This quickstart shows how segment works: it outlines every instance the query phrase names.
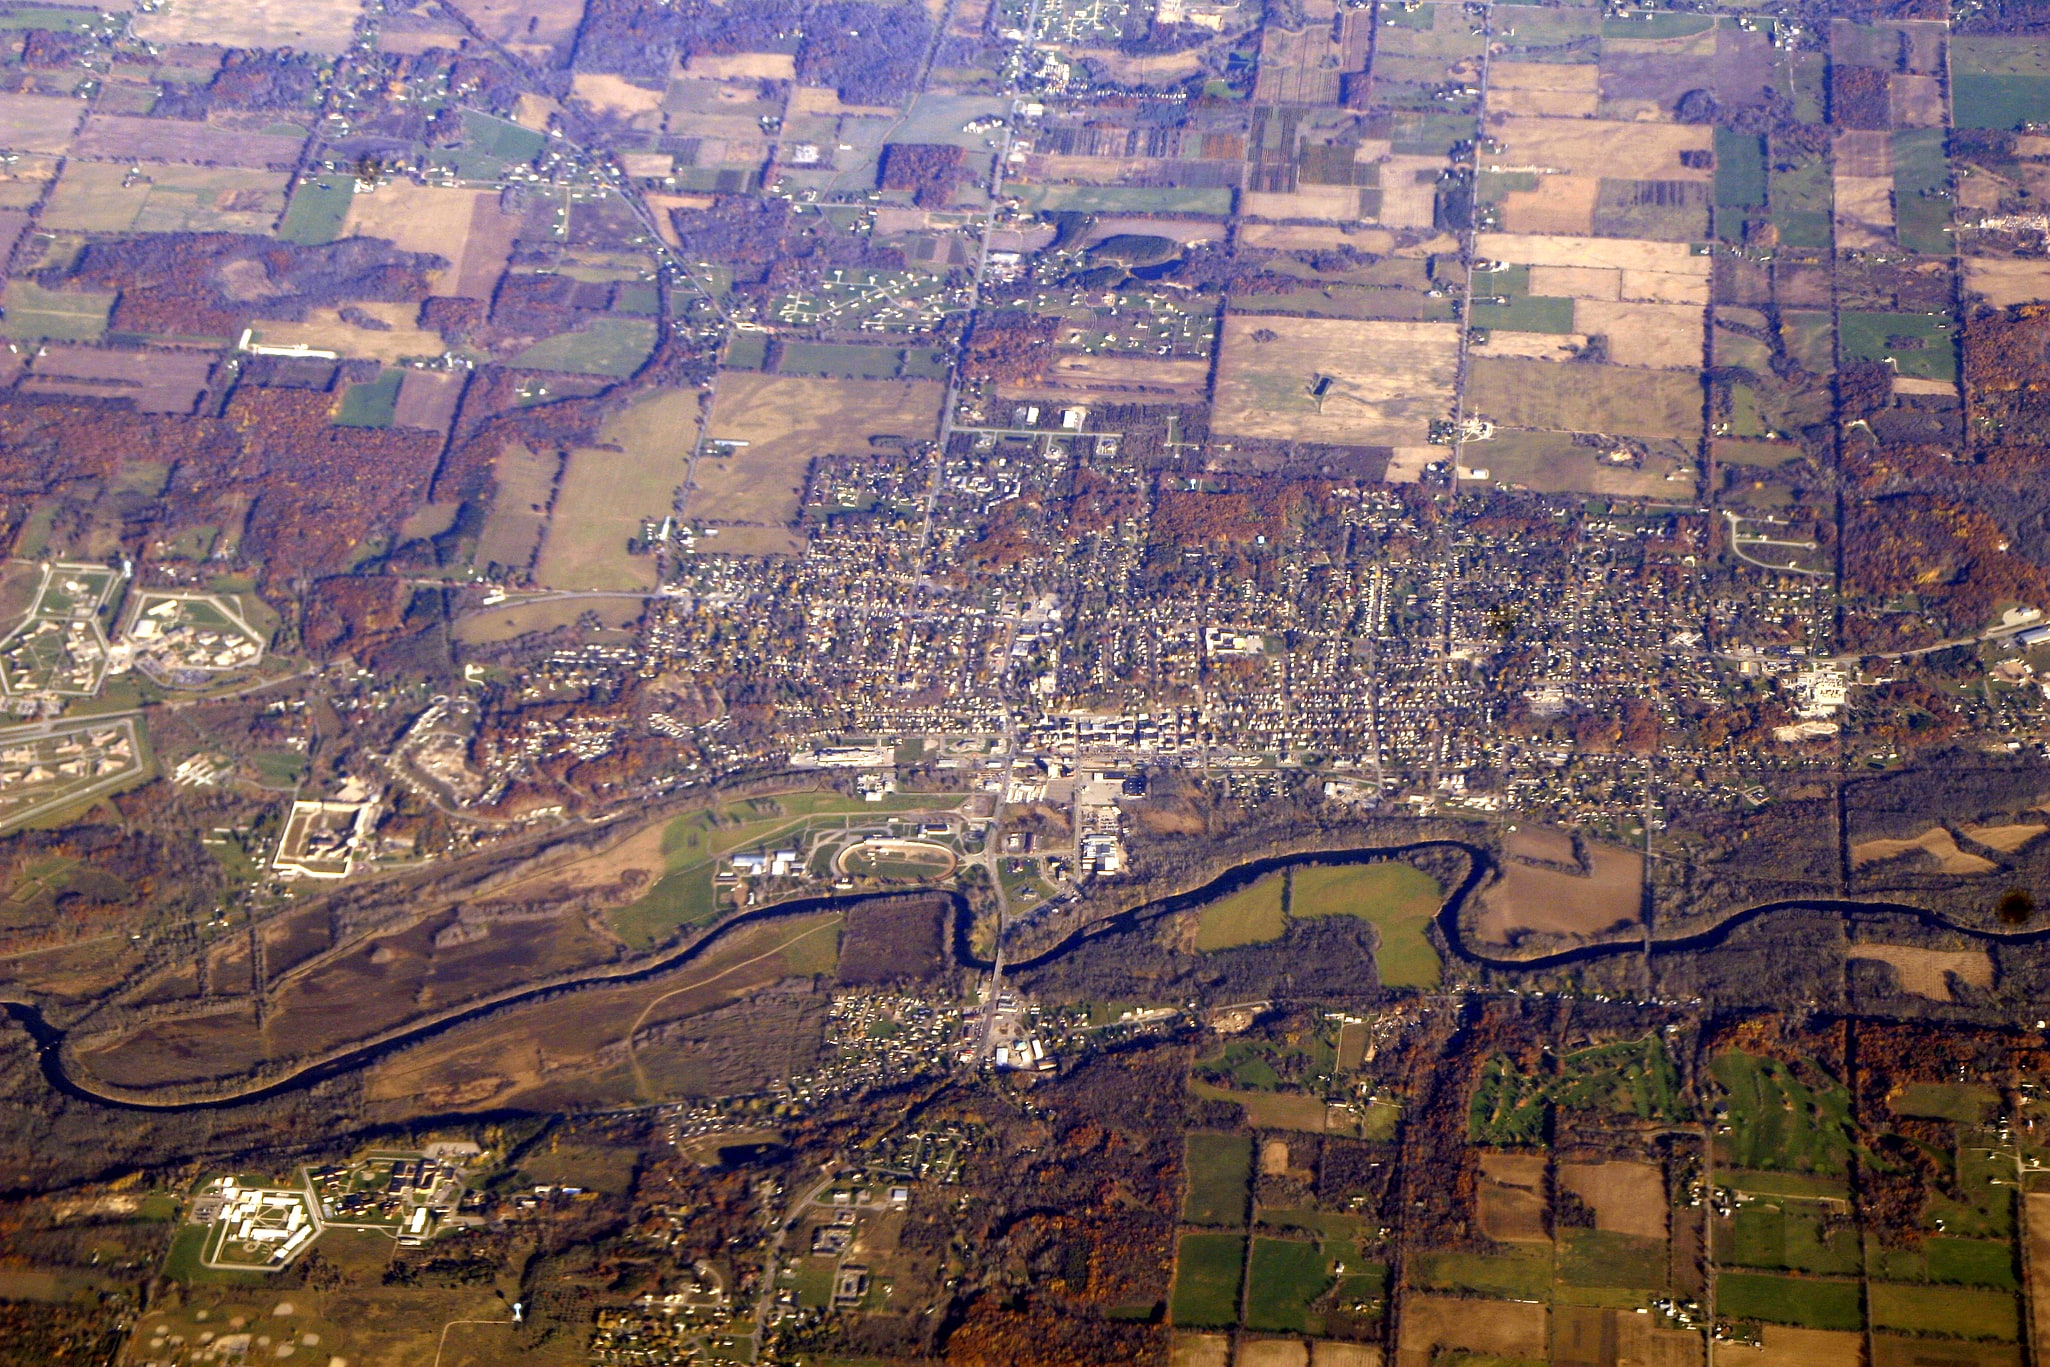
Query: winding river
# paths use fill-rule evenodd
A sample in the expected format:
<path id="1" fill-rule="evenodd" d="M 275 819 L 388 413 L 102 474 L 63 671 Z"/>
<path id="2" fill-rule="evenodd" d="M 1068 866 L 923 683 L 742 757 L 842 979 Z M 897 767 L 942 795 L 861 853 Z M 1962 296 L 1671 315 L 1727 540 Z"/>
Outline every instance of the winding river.
<path id="1" fill-rule="evenodd" d="M 504 1010 L 581 989 L 635 983 L 687 966 L 744 926 L 825 911 L 847 911 L 866 902 L 907 895 L 895 892 L 804 898 L 734 916 L 706 938 L 628 970 L 595 969 L 575 979 L 537 985 L 335 1054 L 263 1083 L 221 1097 L 154 1101 L 104 1093 L 74 1074 L 63 1050 L 67 1036 L 30 1003 L 0 1002 L 36 1043 L 41 1070 L 52 1089 L 75 1100 L 119 1110 L 162 1113 L 219 1110 L 263 1101 L 363 1069 L 395 1053 Z M 1509 971 L 1540 971 L 1645 953 L 1643 938 L 1596 942 L 1523 958 L 1490 953 L 1468 942 L 1459 925 L 1461 909 L 1494 867 L 1491 854 L 1478 847 L 1454 840 L 1429 840 L 1404 844 L 1279 855 L 1241 863 L 1196 889 L 1164 897 L 1077 930 L 1040 953 L 1006 963 L 1007 971 L 1028 971 L 1075 953 L 1095 942 L 1227 896 L 1265 877 L 1288 868 L 1366 864 L 1436 849 L 1466 855 L 1467 874 L 1445 901 L 1434 920 L 1454 956 L 1470 964 Z M 2050 942 L 2050 928 L 2004 931 L 1967 926 L 1925 909 L 1888 902 L 1804 898 L 1764 903 L 1735 912 L 1706 930 L 1651 942 L 1654 955 L 1715 949 L 1737 930 L 1765 915 L 1797 909 L 1844 913 L 1882 913 L 1910 918 L 1926 929 L 1961 934 L 1986 944 L 2023 945 Z M 952 908 L 951 958 L 958 968 L 987 971 L 993 965 L 970 950 L 971 912 L 964 897 L 944 892 Z"/>

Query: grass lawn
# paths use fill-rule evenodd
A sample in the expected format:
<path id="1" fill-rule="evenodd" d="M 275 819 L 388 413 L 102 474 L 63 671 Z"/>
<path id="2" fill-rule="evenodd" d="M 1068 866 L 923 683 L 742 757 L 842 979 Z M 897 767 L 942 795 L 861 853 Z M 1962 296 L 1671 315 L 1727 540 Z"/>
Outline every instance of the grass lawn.
<path id="1" fill-rule="evenodd" d="M 1839 346 L 1845 361 L 1892 361 L 1900 374 L 1916 378 L 1955 381 L 1957 377 L 1953 322 L 1947 317 L 1911 314 L 1844 311 L 1841 315 Z"/>
<path id="2" fill-rule="evenodd" d="M 1258 1237 L 1252 1244 L 1250 1279 L 1246 1298 L 1245 1323 L 1251 1329 L 1311 1334 L 1322 1331 L 1322 1316 L 1312 1316 L 1310 1308 L 1332 1282 L 1332 1259 L 1315 1243 Z"/>
<path id="3" fill-rule="evenodd" d="M 1246 1218 L 1253 1144 L 1250 1135 L 1195 1132 L 1186 1138 L 1187 1193 L 1184 1205 L 1184 1219 L 1192 1224 L 1239 1225 Z"/>
<path id="4" fill-rule="evenodd" d="M 1719 1314 L 1732 1319 L 1764 1321 L 1818 1329 L 1857 1330 L 1863 1328 L 1858 1282 L 1803 1279 L 1746 1273 L 1724 1273 L 1717 1278 L 1716 1305 Z"/>
<path id="5" fill-rule="evenodd" d="M 1228 1326 L 1236 1323 L 1239 1292 L 1246 1248 L 1245 1237 L 1233 1234 L 1185 1234 L 1180 1237 L 1170 1315 L 1173 1324 L 1185 1326 Z"/>

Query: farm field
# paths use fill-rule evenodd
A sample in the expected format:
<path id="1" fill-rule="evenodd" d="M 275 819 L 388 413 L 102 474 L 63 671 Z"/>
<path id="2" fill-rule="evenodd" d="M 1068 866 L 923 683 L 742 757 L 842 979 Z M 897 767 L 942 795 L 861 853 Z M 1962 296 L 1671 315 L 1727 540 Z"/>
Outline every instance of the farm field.
<path id="1" fill-rule="evenodd" d="M 722 526 L 782 528 L 796 520 L 805 472 L 816 455 L 866 450 L 870 436 L 889 434 L 923 441 L 935 431 L 942 387 L 923 381 L 834 380 L 728 372 L 718 377 L 687 511 L 692 520 Z"/>
<path id="2" fill-rule="evenodd" d="M 1244 1135 L 1196 1132 L 1189 1134 L 1185 1143 L 1188 1186 L 1182 1215 L 1188 1223 L 1202 1225 L 1235 1225 L 1244 1222 L 1252 1162 L 1251 1140 Z"/>
<path id="3" fill-rule="evenodd" d="M 696 430 L 697 395 L 682 390 L 655 394 L 609 419 L 600 434 L 602 445 L 576 448 L 569 454 L 548 519 L 535 570 L 537 581 L 555 589 L 625 589 L 654 587 L 656 568 L 652 555 L 632 553 L 631 546 L 642 538 L 644 524 L 659 524 L 672 515 L 688 475 Z"/>
<path id="4" fill-rule="evenodd" d="M 1218 368 L 1214 429 L 1233 435 L 1417 446 L 1426 440 L 1431 422 L 1449 413 L 1459 331 L 1451 324 L 1358 321 L 1230 314 L 1225 319 Z"/>

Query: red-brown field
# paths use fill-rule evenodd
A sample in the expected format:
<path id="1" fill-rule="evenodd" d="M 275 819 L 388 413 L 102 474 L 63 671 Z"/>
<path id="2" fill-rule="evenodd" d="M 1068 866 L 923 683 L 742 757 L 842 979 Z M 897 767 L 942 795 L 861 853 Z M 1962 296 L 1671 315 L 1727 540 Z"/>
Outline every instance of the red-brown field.
<path id="1" fill-rule="evenodd" d="M 210 354 L 172 351 L 122 351 L 52 345 L 39 352 L 18 387 L 27 392 L 129 399 L 143 412 L 190 413 L 213 367 Z"/>
<path id="2" fill-rule="evenodd" d="M 292 168 L 299 159 L 303 144 L 296 138 L 220 128 L 198 121 L 94 114 L 88 118 L 73 147 L 76 155 L 111 160 L 185 162 L 280 170 Z"/>

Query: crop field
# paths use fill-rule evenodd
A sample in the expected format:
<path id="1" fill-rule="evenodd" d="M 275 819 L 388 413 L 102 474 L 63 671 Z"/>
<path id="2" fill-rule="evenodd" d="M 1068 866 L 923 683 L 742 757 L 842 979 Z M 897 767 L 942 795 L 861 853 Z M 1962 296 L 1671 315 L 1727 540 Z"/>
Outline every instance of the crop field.
<path id="1" fill-rule="evenodd" d="M 1717 1278 L 1717 1306 L 1719 1313 L 1734 1319 L 1751 1319 L 1817 1329 L 1847 1331 L 1863 1326 L 1858 1282 L 1727 1272 Z"/>
<path id="2" fill-rule="evenodd" d="M 1252 1141 L 1249 1135 L 1201 1132 L 1191 1132 L 1186 1139 L 1187 1192 L 1182 1217 L 1189 1223 L 1203 1225 L 1237 1225 L 1245 1220 L 1252 1163 Z"/>
<path id="3" fill-rule="evenodd" d="M 262 170 L 288 170 L 296 164 L 303 146 L 300 138 L 273 134 L 230 130 L 198 121 L 101 114 L 91 114 L 76 138 L 72 151 L 82 157 L 133 162 L 202 163 Z"/>
<path id="4" fill-rule="evenodd" d="M 1478 357 L 1471 363 L 1466 410 L 1506 427 L 1652 438 L 1695 436 L 1700 430 L 1703 399 L 1698 375 L 1635 369 L 1611 365 L 1560 366 L 1546 361 Z"/>
<path id="5" fill-rule="evenodd" d="M 1431 1252 L 1412 1255 L 1411 1276 L 1418 1284 L 1433 1290 L 1475 1296 L 1538 1302 L 1548 1298 L 1553 1274 L 1553 1254 L 1549 1245 L 1511 1245 L 1506 1251 L 1490 1253 Z"/>
<path id="6" fill-rule="evenodd" d="M 1512 859 L 1503 862 L 1500 879 L 1482 893 L 1474 932 L 1494 944 L 1513 944 L 1524 934 L 1576 936 L 1598 935 L 1638 921 L 1642 908 L 1644 866 L 1642 853 L 1606 845 L 1591 845 L 1592 872 L 1584 876 Z"/>
<path id="7" fill-rule="evenodd" d="M 1519 1363 L 1546 1360 L 1548 1345 L 1547 1308 L 1534 1297 L 1529 1302 L 1415 1295 L 1404 1300 L 1400 1329 L 1401 1362 L 1458 1362 Z"/>
<path id="8" fill-rule="evenodd" d="M 1170 1317 L 1174 1324 L 1208 1327 L 1233 1325 L 1237 1322 L 1239 1293 L 1246 1253 L 1246 1240 L 1242 1235 L 1185 1233 L 1179 1239 Z"/>
<path id="9" fill-rule="evenodd" d="M 656 564 L 651 556 L 631 554 L 628 543 L 640 539 L 644 523 L 658 523 L 672 514 L 687 477 L 697 422 L 697 395 L 687 391 L 662 391 L 607 419 L 600 435 L 603 445 L 572 450 L 551 511 L 535 572 L 538 582 L 557 589 L 607 589 L 652 588 Z"/>
<path id="10" fill-rule="evenodd" d="M 544 339 L 518 353 L 507 363 L 518 368 L 601 376 L 622 379 L 633 375 L 646 361 L 657 340 L 657 325 L 653 320 L 604 316 L 592 319 L 579 330 Z"/>
<path id="11" fill-rule="evenodd" d="M 1967 288 L 1983 297 L 1988 304 L 1997 307 L 2050 300 L 2050 261 L 2024 259 L 1967 258 L 1962 262 Z"/>
<path id="12" fill-rule="evenodd" d="M 1454 324 L 1350 321 L 1231 314 L 1225 320 L 1212 429 L 1224 434 L 1298 440 L 1411 446 L 1425 443 L 1430 422 L 1449 413 L 1459 333 Z"/>
<path id="13" fill-rule="evenodd" d="M 114 298 L 111 294 L 72 293 L 46 290 L 28 280 L 16 278 L 7 282 L 5 320 L 0 322 L 0 334 L 22 340 L 96 341 L 105 333 Z"/>
<path id="14" fill-rule="evenodd" d="M 2011 1292 L 1933 1285 L 1905 1285 L 1874 1282 L 1867 1287 L 1872 1320 L 1875 1328 L 1948 1337 L 2012 1342 L 2019 1337 L 2019 1304 Z"/>
<path id="15" fill-rule="evenodd" d="M 212 369 L 212 358 L 201 352 L 132 351 L 53 345 L 40 348 L 19 388 L 25 391 L 128 398 L 143 412 L 190 413 Z"/>
<path id="16" fill-rule="evenodd" d="M 1993 964 L 1985 950 L 1939 950 L 1916 946 L 1860 942 L 1847 947 L 1847 958 L 1874 960 L 1890 965 L 1902 991 L 1936 1001 L 1955 1000 L 1949 980 L 1954 973 L 1961 982 L 1981 988 L 1990 987 L 1993 981 Z"/>
<path id="17" fill-rule="evenodd" d="M 285 209 L 286 176 L 276 172 L 163 165 L 141 166 L 137 184 L 144 196 L 130 228 L 144 232 L 267 232 Z"/>
<path id="18" fill-rule="evenodd" d="M 1959 74 L 1953 77 L 1953 97 L 1955 126 L 1960 129 L 2014 129 L 2031 122 L 2043 122 L 2045 109 L 2050 109 L 2050 75 L 2030 74 Z"/>
<path id="19" fill-rule="evenodd" d="M 0 144 L 11 151 L 60 154 L 68 150 L 86 107 L 82 101 L 63 97 L 0 92 Z"/>
<path id="20" fill-rule="evenodd" d="M 277 233 L 281 240 L 300 245 L 318 245 L 334 241 L 343 235 L 354 192 L 355 177 L 345 174 L 330 174 L 303 180 L 293 189 L 284 219 Z"/>
<path id="21" fill-rule="evenodd" d="M 445 433 L 453 421 L 467 379 L 463 373 L 406 369 L 394 407 L 392 425 Z"/>
<path id="22" fill-rule="evenodd" d="M 366 236 L 387 239 L 401 250 L 441 256 L 449 263 L 436 278 L 436 293 L 488 300 L 506 264 L 511 244 L 509 233 L 492 232 L 499 215 L 497 192 L 420 184 L 396 178 L 367 193 L 355 192 L 348 196 L 339 236 Z M 319 217 L 324 220 L 331 205 Z"/>
<path id="23" fill-rule="evenodd" d="M 269 49 L 284 47 L 330 55 L 343 51 L 363 10 L 359 0 L 172 0 L 158 8 L 138 13 L 131 23 L 136 35 L 161 44 L 200 43 Z"/>
<path id="24" fill-rule="evenodd" d="M 1648 1239 L 1664 1240 L 1668 1233 L 1668 1207 L 1664 1173 L 1653 1164 L 1631 1161 L 1561 1162 L 1557 1167 L 1558 1186 L 1574 1195 L 1595 1212 L 1595 1229 Z"/>
<path id="25" fill-rule="evenodd" d="M 872 435 L 891 434 L 918 440 L 930 437 L 936 427 L 943 387 L 924 381 L 835 380 L 725 372 L 717 379 L 706 437 L 687 507 L 694 522 L 784 527 L 797 519 L 809 462 L 820 455 L 864 452 Z"/>
<path id="26" fill-rule="evenodd" d="M 1795 1201 L 1773 1205 L 1757 1201 L 1739 1208 L 1729 1220 L 1715 1222 L 1719 1259 L 1743 1267 L 1777 1269 L 1827 1275 L 1857 1276 L 1862 1265 L 1859 1241 L 1851 1231 L 1826 1229 L 1824 1221 L 1828 1208 Z"/>
<path id="27" fill-rule="evenodd" d="M 1547 1230 L 1545 1186 L 1548 1164 L 1544 1155 L 1483 1151 L 1479 1155 L 1481 1175 L 1478 1197 L 1478 1212 L 1484 1233 L 1497 1242 L 1552 1244 Z"/>
<path id="28" fill-rule="evenodd" d="M 561 452 L 534 451 L 516 443 L 507 443 L 493 466 L 495 492 L 474 554 L 475 564 L 522 568 L 530 565 L 547 523 L 547 513 L 563 463 Z"/>
<path id="29" fill-rule="evenodd" d="M 1953 1285 L 1989 1287 L 2012 1292 L 2018 1288 L 2015 1247 L 2007 1241 L 1926 1237 L 1919 1247 L 1887 1248 L 1869 1240 L 1867 1254 L 1869 1271 L 1874 1278 L 1895 1282 L 1926 1282 Z"/>

